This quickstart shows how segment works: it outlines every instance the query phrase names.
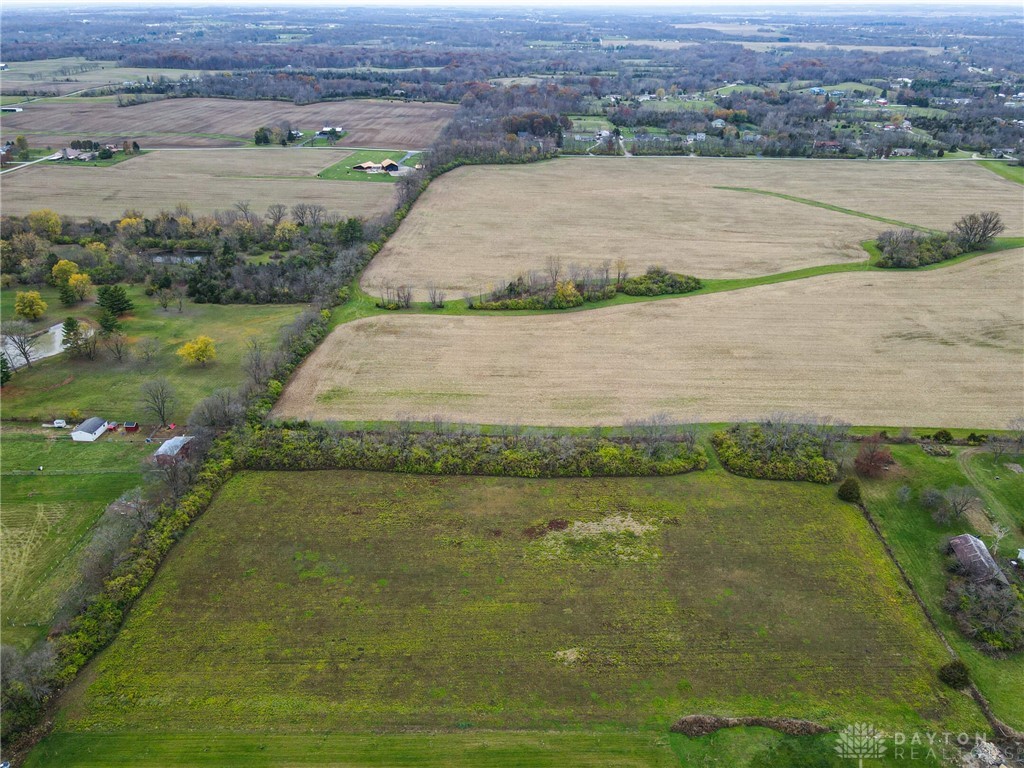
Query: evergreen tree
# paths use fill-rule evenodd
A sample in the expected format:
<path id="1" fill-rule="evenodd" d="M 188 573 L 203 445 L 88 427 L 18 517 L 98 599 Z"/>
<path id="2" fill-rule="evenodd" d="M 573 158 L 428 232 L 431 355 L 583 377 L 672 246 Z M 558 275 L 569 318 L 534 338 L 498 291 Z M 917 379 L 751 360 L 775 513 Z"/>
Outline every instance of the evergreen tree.
<path id="1" fill-rule="evenodd" d="M 99 317 L 99 324 L 103 335 L 106 336 L 113 334 L 121 329 L 121 325 L 116 315 L 104 308 Z"/>
<path id="2" fill-rule="evenodd" d="M 71 306 L 77 303 L 78 299 L 74 291 L 68 283 L 64 283 L 60 285 L 59 292 L 59 296 L 61 303 L 65 306 Z"/>
<path id="3" fill-rule="evenodd" d="M 82 352 L 83 346 L 86 338 L 81 325 L 75 318 L 70 316 L 65 319 L 62 328 L 62 346 L 66 350 L 73 356 L 79 356 Z"/>
<path id="4" fill-rule="evenodd" d="M 0 386 L 2 386 L 10 380 L 13 374 L 10 364 L 7 358 L 6 354 L 0 353 Z"/>
<path id="5" fill-rule="evenodd" d="M 98 291 L 98 302 L 99 306 L 117 316 L 125 314 L 134 309 L 134 305 L 129 297 L 125 288 L 120 284 L 101 286 Z"/>

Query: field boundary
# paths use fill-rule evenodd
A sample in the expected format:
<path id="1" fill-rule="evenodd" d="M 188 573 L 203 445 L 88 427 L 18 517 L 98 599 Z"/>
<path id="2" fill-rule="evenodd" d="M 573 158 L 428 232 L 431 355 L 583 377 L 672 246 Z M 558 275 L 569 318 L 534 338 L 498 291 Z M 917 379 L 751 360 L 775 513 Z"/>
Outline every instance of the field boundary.
<path id="1" fill-rule="evenodd" d="M 844 214 L 876 221 L 922 232 L 936 233 L 939 231 L 898 220 L 858 211 L 810 199 L 767 190 L 746 187 L 714 186 L 715 189 L 748 193 L 768 196 Z"/>

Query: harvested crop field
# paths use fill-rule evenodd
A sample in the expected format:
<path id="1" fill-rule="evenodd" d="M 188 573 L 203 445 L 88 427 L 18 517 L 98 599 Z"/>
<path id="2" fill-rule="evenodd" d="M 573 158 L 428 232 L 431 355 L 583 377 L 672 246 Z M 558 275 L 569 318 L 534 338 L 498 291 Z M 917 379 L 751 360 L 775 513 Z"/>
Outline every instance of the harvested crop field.
<path id="1" fill-rule="evenodd" d="M 358 733 L 581 730 L 666 731 L 681 714 L 703 711 L 802 717 L 835 724 L 868 717 L 891 726 L 931 723 L 974 727 L 980 718 L 968 697 L 943 692 L 934 671 L 947 657 L 857 508 L 838 501 L 832 489 L 805 484 L 757 482 L 714 472 L 663 478 L 527 480 L 324 471 L 244 473 L 232 479 L 170 555 L 113 642 L 70 688 L 57 730 L 66 733 L 150 734 L 219 733 Z"/>
<path id="2" fill-rule="evenodd" d="M 652 264 L 705 278 L 747 277 L 867 258 L 859 243 L 893 225 L 783 198 L 717 187 L 752 188 L 801 197 L 863 213 L 926 227 L 948 228 L 962 213 L 998 209 L 1008 224 L 1008 234 L 1024 234 L 1020 187 L 972 163 L 877 162 L 666 158 L 569 158 L 531 165 L 459 168 L 434 182 L 363 276 L 363 287 L 372 292 L 383 283 L 412 285 L 417 300 L 426 300 L 426 286 L 433 282 L 453 296 L 479 293 L 529 270 L 543 271 L 549 256 L 593 267 L 623 258 L 634 275 Z"/>
<path id="3" fill-rule="evenodd" d="M 153 151 L 109 167 L 67 166 L 40 163 L 4 177 L 4 211 L 11 214 L 24 214 L 40 208 L 51 208 L 71 217 L 113 219 L 131 207 L 151 216 L 164 209 L 172 209 L 180 202 L 186 202 L 196 214 L 231 208 L 236 201 L 249 200 L 254 211 L 261 214 L 270 204 L 307 202 L 325 205 L 331 213 L 346 216 L 372 216 L 386 211 L 392 203 L 394 191 L 392 186 L 318 179 L 315 174 L 349 154 L 338 150 L 256 148 L 235 150 Z"/>
<path id="4" fill-rule="evenodd" d="M 523 317 L 406 315 L 365 318 L 338 327 L 307 360 L 286 389 L 274 412 L 283 419 L 362 420 L 441 416 L 473 423 L 616 424 L 660 411 L 682 420 L 721 421 L 753 419 L 780 410 L 828 414 L 858 424 L 1000 428 L 1024 410 L 1024 248 L 980 257 L 943 269 L 916 273 L 846 272 L 728 292 L 572 313 Z"/>
<path id="5" fill-rule="evenodd" d="M 426 147 L 436 138 L 456 107 L 450 104 L 368 100 L 337 101 L 298 106 L 288 102 L 197 98 L 193 99 L 167 99 L 125 108 L 110 102 L 92 103 L 88 100 L 31 103 L 20 113 L 4 115 L 4 137 L 24 134 L 33 146 L 62 146 L 71 139 L 88 137 L 104 141 L 136 140 L 145 148 L 173 146 L 236 146 L 241 142 L 251 142 L 256 128 L 290 122 L 293 129 L 310 134 L 325 125 L 341 126 L 347 133 L 341 141 L 345 146 L 415 149 Z"/>

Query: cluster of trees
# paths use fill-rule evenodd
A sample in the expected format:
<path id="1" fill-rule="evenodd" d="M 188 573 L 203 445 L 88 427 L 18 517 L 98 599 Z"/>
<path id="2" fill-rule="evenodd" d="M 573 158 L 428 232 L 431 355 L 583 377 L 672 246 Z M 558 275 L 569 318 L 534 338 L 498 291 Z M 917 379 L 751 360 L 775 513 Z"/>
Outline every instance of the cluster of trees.
<path id="1" fill-rule="evenodd" d="M 947 585 L 943 606 L 952 616 L 959 630 L 987 653 L 999 655 L 1024 651 L 1024 599 L 1021 585 L 1012 583 L 1005 585 L 994 580 L 980 582 L 970 577 L 959 574 L 958 562 L 951 558 L 950 568 L 954 573 Z"/>
<path id="2" fill-rule="evenodd" d="M 501 288 L 476 297 L 466 295 L 467 306 L 472 309 L 489 310 L 564 309 L 613 298 L 617 293 L 638 296 L 681 294 L 699 290 L 703 285 L 696 277 L 671 273 L 660 267 L 652 266 L 642 275 L 630 277 L 625 259 L 619 258 L 614 264 L 609 259 L 596 268 L 573 263 L 564 271 L 560 258 L 553 256 L 547 259 L 545 271 L 533 270 L 519 275 Z"/>
<path id="3" fill-rule="evenodd" d="M 835 481 L 842 461 L 841 448 L 848 435 L 848 425 L 828 419 L 775 415 L 756 424 L 736 425 L 712 435 L 711 440 L 719 459 L 728 471 L 747 477 L 782 480 L 802 480 L 826 484 Z"/>
<path id="4" fill-rule="evenodd" d="M 955 223 L 952 230 L 946 233 L 921 233 L 910 229 L 888 230 L 878 236 L 877 243 L 881 256 L 877 262 L 879 267 L 902 268 L 915 268 L 948 260 L 963 254 L 988 247 L 998 235 L 1006 229 L 999 212 L 990 211 L 965 215 Z"/>

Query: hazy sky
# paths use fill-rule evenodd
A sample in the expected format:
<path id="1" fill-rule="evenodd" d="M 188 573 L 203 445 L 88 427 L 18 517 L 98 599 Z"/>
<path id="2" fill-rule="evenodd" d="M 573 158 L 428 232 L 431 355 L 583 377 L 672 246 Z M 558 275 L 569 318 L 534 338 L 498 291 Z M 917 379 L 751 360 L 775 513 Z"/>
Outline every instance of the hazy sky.
<path id="1" fill-rule="evenodd" d="M 103 0 L 85 3 L 66 0 L 3 0 L 3 7 L 18 7 L 69 8 L 84 12 L 105 7 L 129 5 L 135 7 L 154 5 L 178 7 L 245 6 L 272 8 L 276 6 L 361 7 L 383 6 L 398 7 L 418 6 L 441 7 L 526 7 L 554 9 L 560 7 L 617 7 L 625 13 L 635 10 L 655 8 L 669 10 L 699 10 L 712 13 L 727 6 L 733 13 L 740 6 L 755 13 L 775 8 L 818 8 L 822 10 L 856 10 L 863 7 L 892 6 L 992 7 L 997 6 L 1021 8 L 1024 16 L 1024 6 L 1020 0 L 776 0 L 760 3 L 749 0 L 640 0 L 626 4 L 612 0 L 446 0 L 360 0 L 354 3 L 341 0 L 264 0 L 264 2 L 240 0 Z"/>

